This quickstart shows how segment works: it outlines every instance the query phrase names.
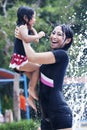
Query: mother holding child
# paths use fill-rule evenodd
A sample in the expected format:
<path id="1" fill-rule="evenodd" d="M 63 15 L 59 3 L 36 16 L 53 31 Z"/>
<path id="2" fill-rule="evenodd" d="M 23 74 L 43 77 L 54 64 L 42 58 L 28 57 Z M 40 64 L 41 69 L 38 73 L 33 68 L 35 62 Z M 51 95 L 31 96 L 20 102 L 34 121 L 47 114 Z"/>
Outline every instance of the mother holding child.
<path id="1" fill-rule="evenodd" d="M 72 130 L 72 121 L 73 123 L 72 116 L 72 112 L 64 97 L 62 90 L 63 88 L 63 84 L 64 78 L 68 64 L 69 60 L 68 56 L 67 51 L 70 47 L 73 41 L 73 32 L 69 25 L 68 25 L 62 24 L 64 25 L 59 25 L 55 27 L 51 33 L 50 38 L 50 43 L 51 51 L 45 52 L 39 52 L 41 53 L 35 52 L 35 50 L 31 47 L 30 43 L 25 42 L 22 38 L 20 34 L 20 32 L 18 28 L 16 30 L 16 34 L 15 32 L 16 37 L 22 40 L 26 55 L 29 62 L 40 65 L 40 71 L 39 76 L 40 84 L 39 99 L 41 110 L 42 116 L 40 129 L 43 130 Z M 26 29 L 26 24 L 25 27 Z"/>

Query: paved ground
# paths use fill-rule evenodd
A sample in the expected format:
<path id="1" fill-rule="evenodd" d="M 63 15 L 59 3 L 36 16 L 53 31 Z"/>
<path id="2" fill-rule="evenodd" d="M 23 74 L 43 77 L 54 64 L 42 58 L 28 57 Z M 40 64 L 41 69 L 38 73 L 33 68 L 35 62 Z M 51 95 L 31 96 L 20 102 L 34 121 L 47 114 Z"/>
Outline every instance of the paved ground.
<path id="1" fill-rule="evenodd" d="M 75 130 L 87 130 L 87 127 L 80 127 L 80 128 L 76 128 Z M 74 130 L 74 129 L 73 130 Z"/>
<path id="2" fill-rule="evenodd" d="M 79 127 L 78 126 L 72 129 L 75 130 L 87 130 L 87 121 L 84 121 L 83 123 L 82 121 Z"/>

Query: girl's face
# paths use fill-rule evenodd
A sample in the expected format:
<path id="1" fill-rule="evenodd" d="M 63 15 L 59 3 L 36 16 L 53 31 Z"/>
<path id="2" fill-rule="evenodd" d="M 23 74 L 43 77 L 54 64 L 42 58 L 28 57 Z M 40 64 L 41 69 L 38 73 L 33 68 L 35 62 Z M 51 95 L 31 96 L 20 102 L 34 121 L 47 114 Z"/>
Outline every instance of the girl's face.
<path id="1" fill-rule="evenodd" d="M 29 24 L 32 28 L 34 24 L 35 24 L 36 20 L 36 14 L 34 12 L 34 16 L 33 14 L 31 21 L 30 19 Z"/>
<path id="2" fill-rule="evenodd" d="M 60 26 L 56 26 L 58 27 L 55 27 L 50 36 L 51 46 L 52 49 L 58 48 L 62 48 L 66 43 L 65 44 L 66 39 L 65 41 L 66 36 L 65 35 L 62 31 L 62 28 Z"/>

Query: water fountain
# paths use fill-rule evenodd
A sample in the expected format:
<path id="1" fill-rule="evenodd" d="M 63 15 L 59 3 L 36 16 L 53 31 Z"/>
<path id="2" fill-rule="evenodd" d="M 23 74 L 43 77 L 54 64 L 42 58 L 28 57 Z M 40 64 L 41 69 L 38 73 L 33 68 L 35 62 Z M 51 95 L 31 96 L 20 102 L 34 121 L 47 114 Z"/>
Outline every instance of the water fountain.
<path id="1" fill-rule="evenodd" d="M 73 114 L 73 130 L 87 130 L 87 82 L 86 84 L 87 78 L 87 72 L 83 73 L 85 74 L 81 74 L 83 75 L 79 78 L 72 77 L 72 79 L 67 78 L 69 79 L 67 79 L 67 83 L 65 83 L 64 88 L 64 93 L 66 100 L 70 106 L 72 110 Z M 81 65 L 85 64 L 83 63 L 87 64 L 87 48 L 86 48 L 82 50 L 84 51 L 83 52 L 82 55 L 79 56 L 79 60 L 78 64 Z"/>

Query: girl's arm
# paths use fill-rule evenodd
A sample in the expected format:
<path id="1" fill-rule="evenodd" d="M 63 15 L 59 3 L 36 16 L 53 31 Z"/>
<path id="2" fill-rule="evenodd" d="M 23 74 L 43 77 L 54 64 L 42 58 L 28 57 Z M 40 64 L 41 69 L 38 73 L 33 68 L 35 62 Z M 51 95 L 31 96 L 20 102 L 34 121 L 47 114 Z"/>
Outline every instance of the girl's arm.
<path id="1" fill-rule="evenodd" d="M 34 35 L 37 35 L 38 34 L 35 28 L 33 26 L 32 29 L 31 29 Z M 39 41 L 39 39 L 34 40 L 35 43 L 38 43 Z"/>
<path id="2" fill-rule="evenodd" d="M 20 39 L 21 39 L 26 43 L 33 42 L 38 40 L 44 36 L 45 36 L 45 33 L 42 31 L 38 33 L 36 33 L 35 29 L 34 31 L 35 35 L 28 35 L 28 30 L 26 25 L 23 25 L 19 27 Z"/>
<path id="3" fill-rule="evenodd" d="M 34 35 L 37 35 L 38 34 L 35 28 L 33 26 L 31 29 Z"/>
<path id="4" fill-rule="evenodd" d="M 55 59 L 54 55 L 51 51 L 49 52 L 43 52 L 39 53 L 35 52 L 31 46 L 29 45 L 31 44 L 26 44 L 24 41 L 23 43 L 25 50 L 28 60 L 34 63 L 43 64 L 50 64 L 55 63 Z"/>

